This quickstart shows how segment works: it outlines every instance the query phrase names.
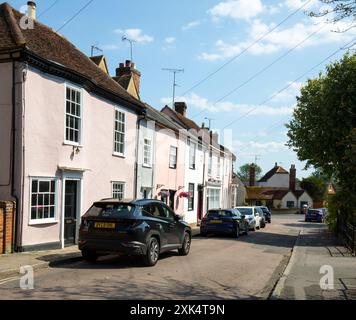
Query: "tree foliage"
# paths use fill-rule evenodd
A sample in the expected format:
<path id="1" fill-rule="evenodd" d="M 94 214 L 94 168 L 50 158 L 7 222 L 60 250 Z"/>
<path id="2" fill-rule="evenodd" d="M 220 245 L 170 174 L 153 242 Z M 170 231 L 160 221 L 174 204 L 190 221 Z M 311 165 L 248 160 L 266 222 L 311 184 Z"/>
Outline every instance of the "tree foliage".
<path id="1" fill-rule="evenodd" d="M 300 184 L 301 188 L 307 191 L 309 195 L 313 198 L 314 201 L 321 201 L 326 200 L 327 189 L 327 185 L 323 178 L 313 175 L 309 177 L 301 180 Z"/>
<path id="2" fill-rule="evenodd" d="M 251 164 L 248 164 L 248 163 L 240 167 L 238 173 L 237 173 L 242 182 L 248 182 L 249 180 L 249 172 Z M 259 166 L 255 164 L 256 174 L 256 180 L 260 179 L 262 171 L 262 168 Z"/>
<path id="3" fill-rule="evenodd" d="M 329 22 L 335 23 L 342 20 L 351 22 L 349 29 L 356 26 L 356 0 L 319 0 L 324 6 L 320 11 L 316 12 L 310 12 L 310 16 L 314 17 L 318 17 L 327 16 Z"/>
<path id="4" fill-rule="evenodd" d="M 342 192 L 345 197 L 344 201 L 350 201 L 356 209 L 356 82 L 356 55 L 346 54 L 341 60 L 328 66 L 325 75 L 321 74 L 315 79 L 309 80 L 301 90 L 301 94 L 297 99 L 297 106 L 294 112 L 292 121 L 287 125 L 289 138 L 288 145 L 296 151 L 299 159 L 307 162 L 307 167 L 312 166 L 321 170 L 325 175 L 335 177 L 337 183 L 342 188 Z"/>

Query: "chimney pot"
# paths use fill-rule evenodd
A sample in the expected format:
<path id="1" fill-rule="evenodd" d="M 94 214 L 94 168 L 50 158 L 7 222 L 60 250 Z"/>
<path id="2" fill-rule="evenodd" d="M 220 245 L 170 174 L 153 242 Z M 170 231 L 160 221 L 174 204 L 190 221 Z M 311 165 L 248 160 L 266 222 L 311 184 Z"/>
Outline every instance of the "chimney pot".
<path id="1" fill-rule="evenodd" d="M 176 112 L 177 112 L 185 117 L 186 116 L 187 106 L 185 102 L 175 102 L 174 107 Z"/>
<path id="2" fill-rule="evenodd" d="M 126 67 L 130 67 L 131 65 L 131 61 L 130 60 L 126 60 L 125 65 Z"/>
<path id="3" fill-rule="evenodd" d="M 28 17 L 34 20 L 36 19 L 36 7 L 37 7 L 35 2 L 31 1 L 28 1 L 27 3 L 28 7 L 28 11 L 27 13 Z"/>

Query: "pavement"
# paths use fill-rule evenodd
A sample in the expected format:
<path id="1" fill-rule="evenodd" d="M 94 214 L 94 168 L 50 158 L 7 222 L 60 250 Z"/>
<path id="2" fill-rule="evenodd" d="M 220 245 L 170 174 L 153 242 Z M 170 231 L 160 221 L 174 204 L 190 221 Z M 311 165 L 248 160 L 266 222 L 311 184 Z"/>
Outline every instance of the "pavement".
<path id="1" fill-rule="evenodd" d="M 349 250 L 347 250 L 333 234 L 326 229 L 325 225 L 317 224 L 304 224 L 292 253 L 288 266 L 287 266 L 272 295 L 272 299 L 295 300 L 356 300 L 356 257 L 352 256 Z M 322 289 L 321 283 L 326 287 Z"/>

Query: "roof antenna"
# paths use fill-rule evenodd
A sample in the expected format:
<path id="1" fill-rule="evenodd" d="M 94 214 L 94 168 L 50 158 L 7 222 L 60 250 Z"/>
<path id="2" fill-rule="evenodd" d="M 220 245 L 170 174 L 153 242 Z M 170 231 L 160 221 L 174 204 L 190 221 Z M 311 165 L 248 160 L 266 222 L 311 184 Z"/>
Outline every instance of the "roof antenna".
<path id="1" fill-rule="evenodd" d="M 133 62 L 133 43 L 137 42 L 136 41 L 132 39 L 129 39 L 127 36 L 123 35 L 122 37 L 122 41 L 128 41 L 130 43 L 130 47 L 131 51 L 130 49 L 131 55 L 131 62 Z"/>
<path id="2" fill-rule="evenodd" d="M 91 57 L 95 56 L 94 55 L 94 51 L 98 51 L 102 53 L 103 53 L 103 50 L 98 47 L 98 44 L 94 44 L 96 45 L 92 45 L 91 48 Z"/>
<path id="3" fill-rule="evenodd" d="M 175 95 L 176 87 L 178 87 L 178 84 L 176 82 L 176 74 L 179 73 L 184 73 L 184 69 L 176 69 L 166 68 L 162 68 L 163 71 L 167 71 L 173 73 L 173 100 L 172 98 L 173 103 L 172 104 L 172 108 L 174 107 L 175 99 Z"/>

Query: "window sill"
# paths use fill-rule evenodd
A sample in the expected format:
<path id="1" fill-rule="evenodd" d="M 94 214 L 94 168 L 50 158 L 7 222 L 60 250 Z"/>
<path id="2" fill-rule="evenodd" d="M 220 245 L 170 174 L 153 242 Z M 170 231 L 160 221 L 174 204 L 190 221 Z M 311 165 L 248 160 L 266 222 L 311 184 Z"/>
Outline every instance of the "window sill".
<path id="1" fill-rule="evenodd" d="M 169 169 L 176 170 L 178 168 L 176 167 L 169 167 Z"/>
<path id="2" fill-rule="evenodd" d="M 81 148 L 85 147 L 81 144 L 68 141 L 64 141 L 63 144 L 64 146 L 68 146 Z"/>
<path id="3" fill-rule="evenodd" d="M 30 226 L 44 225 L 49 224 L 58 224 L 59 222 L 58 220 L 54 219 L 42 219 L 38 221 L 34 220 L 32 220 L 27 224 Z"/>
<path id="4" fill-rule="evenodd" d="M 115 153 L 115 151 L 112 155 L 115 157 L 122 158 L 126 158 L 125 154 Z"/>
<path id="5" fill-rule="evenodd" d="M 143 164 L 142 167 L 150 169 L 152 169 L 152 165 L 149 165 Z"/>

